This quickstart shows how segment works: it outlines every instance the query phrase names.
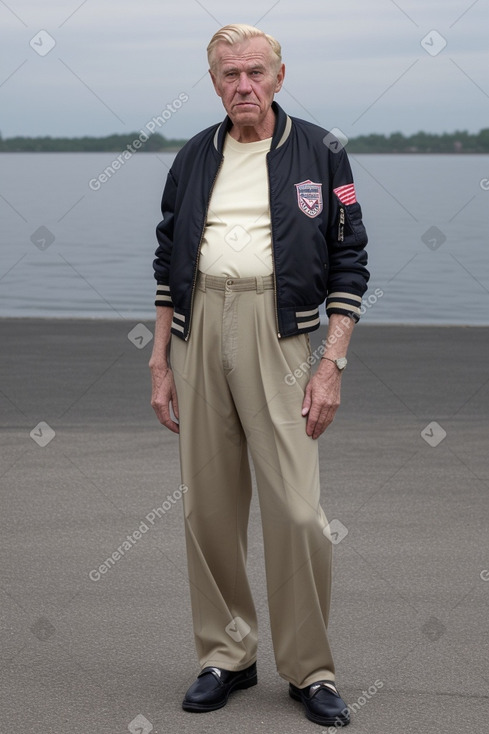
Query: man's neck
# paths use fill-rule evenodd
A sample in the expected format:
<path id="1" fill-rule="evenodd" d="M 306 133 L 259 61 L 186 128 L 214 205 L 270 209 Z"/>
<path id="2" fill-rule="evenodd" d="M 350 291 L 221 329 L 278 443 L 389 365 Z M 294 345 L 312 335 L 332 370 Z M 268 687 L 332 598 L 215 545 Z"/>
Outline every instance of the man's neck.
<path id="1" fill-rule="evenodd" d="M 256 142 L 270 138 L 273 136 L 275 125 L 275 114 L 274 113 L 262 122 L 264 123 L 257 126 L 239 126 L 234 123 L 229 132 L 230 136 L 239 143 L 247 143 Z"/>

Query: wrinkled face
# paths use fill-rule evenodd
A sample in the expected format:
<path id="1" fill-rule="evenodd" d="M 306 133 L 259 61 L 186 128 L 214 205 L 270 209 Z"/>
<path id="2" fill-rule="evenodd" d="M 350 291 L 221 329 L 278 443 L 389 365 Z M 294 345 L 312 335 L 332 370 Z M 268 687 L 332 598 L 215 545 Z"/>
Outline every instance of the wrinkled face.
<path id="1" fill-rule="evenodd" d="M 211 75 L 214 87 L 234 125 L 257 127 L 271 114 L 271 106 L 274 94 L 281 89 L 285 70 L 283 63 L 279 68 L 277 58 L 266 39 L 262 37 L 256 37 L 231 46 L 222 42 L 215 48 Z"/>

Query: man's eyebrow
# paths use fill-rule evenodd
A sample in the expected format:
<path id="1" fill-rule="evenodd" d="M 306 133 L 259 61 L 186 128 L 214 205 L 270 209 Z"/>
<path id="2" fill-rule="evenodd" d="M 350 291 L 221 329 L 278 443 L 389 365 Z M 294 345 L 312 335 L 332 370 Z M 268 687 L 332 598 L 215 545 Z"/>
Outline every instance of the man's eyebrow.
<path id="1" fill-rule="evenodd" d="M 250 65 L 245 68 L 246 71 L 251 71 L 258 70 L 262 71 L 266 68 L 265 64 L 261 63 L 262 62 L 258 62 Z M 228 64 L 224 64 L 222 70 L 223 73 L 226 73 L 234 71 L 239 71 L 237 66 L 230 63 Z"/>

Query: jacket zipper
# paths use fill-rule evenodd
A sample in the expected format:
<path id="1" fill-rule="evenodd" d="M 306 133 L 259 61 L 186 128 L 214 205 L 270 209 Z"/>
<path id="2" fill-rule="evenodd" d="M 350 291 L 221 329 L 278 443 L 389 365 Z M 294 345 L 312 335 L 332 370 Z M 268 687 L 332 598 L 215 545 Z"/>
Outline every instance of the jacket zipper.
<path id="1" fill-rule="evenodd" d="M 275 256 L 274 237 L 273 228 L 272 205 L 271 198 L 270 173 L 268 155 L 267 156 L 267 179 L 269 196 L 270 214 L 271 239 L 272 251 L 273 278 L 274 300 L 274 310 L 275 314 L 276 330 L 278 338 L 282 338 L 279 329 L 277 294 L 276 269 L 275 266 Z"/>
<path id="2" fill-rule="evenodd" d="M 190 335 L 192 323 L 192 318 L 194 298 L 198 273 L 198 266 L 200 258 L 200 252 L 204 233 L 207 219 L 207 215 L 213 190 L 220 170 L 222 165 L 223 157 L 222 155 L 209 192 L 205 214 L 204 222 L 202 228 L 198 248 L 196 262 L 194 270 L 189 317 L 189 327 L 184 341 L 188 341 Z"/>

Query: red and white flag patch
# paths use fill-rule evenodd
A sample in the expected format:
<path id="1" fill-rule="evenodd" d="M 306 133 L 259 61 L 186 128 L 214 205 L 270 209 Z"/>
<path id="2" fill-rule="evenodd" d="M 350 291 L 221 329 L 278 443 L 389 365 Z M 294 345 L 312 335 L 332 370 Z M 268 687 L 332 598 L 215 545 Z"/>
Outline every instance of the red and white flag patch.
<path id="1" fill-rule="evenodd" d="M 334 192 L 342 204 L 349 205 L 357 202 L 356 197 L 354 183 L 352 183 L 333 189 L 333 194 Z"/>

